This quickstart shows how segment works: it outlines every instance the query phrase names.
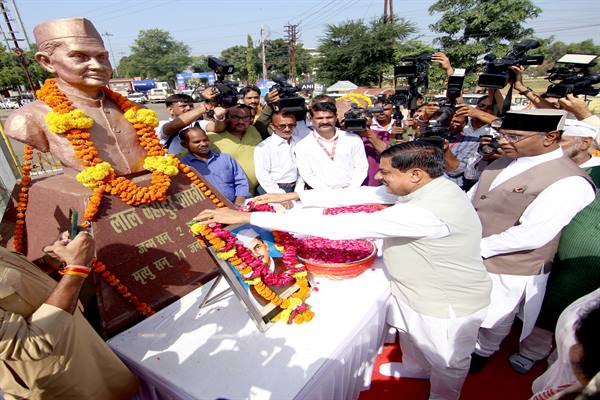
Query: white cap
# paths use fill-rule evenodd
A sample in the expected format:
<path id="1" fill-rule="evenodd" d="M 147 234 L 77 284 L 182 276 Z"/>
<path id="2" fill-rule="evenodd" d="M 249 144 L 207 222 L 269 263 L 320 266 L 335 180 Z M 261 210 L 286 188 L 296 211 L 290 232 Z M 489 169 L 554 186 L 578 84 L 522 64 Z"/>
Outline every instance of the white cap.
<path id="1" fill-rule="evenodd" d="M 250 228 L 245 228 L 247 229 L 243 229 L 236 233 L 236 237 L 245 247 L 249 247 L 249 245 L 255 238 L 259 238 L 260 240 L 260 235 L 255 230 Z"/>
<path id="2" fill-rule="evenodd" d="M 597 128 L 585 122 L 574 119 L 567 119 L 565 122 L 565 126 L 563 136 L 588 137 L 595 138 L 598 132 Z"/>

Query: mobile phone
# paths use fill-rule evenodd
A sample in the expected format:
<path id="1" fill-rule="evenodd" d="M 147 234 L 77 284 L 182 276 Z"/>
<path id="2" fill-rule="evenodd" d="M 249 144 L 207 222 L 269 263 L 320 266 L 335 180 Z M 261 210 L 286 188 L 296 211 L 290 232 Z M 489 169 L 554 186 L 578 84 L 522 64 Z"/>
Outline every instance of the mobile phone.
<path id="1" fill-rule="evenodd" d="M 78 213 L 75 209 L 71 208 L 69 210 L 69 221 L 70 225 L 69 232 L 69 238 L 72 239 L 77 235 L 79 231 L 78 222 Z"/>

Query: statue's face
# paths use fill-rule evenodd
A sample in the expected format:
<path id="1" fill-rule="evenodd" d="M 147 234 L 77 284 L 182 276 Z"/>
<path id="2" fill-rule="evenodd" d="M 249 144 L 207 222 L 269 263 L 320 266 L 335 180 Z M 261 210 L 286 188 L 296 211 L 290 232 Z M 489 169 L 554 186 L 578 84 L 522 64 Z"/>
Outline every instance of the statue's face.
<path id="1" fill-rule="evenodd" d="M 50 72 L 56 74 L 58 78 L 76 87 L 102 87 L 107 85 L 110 79 L 112 71 L 108 52 L 100 41 L 92 39 L 83 39 L 67 38 L 61 40 L 62 44 L 56 48 L 49 57 L 49 63 L 45 68 Z"/>

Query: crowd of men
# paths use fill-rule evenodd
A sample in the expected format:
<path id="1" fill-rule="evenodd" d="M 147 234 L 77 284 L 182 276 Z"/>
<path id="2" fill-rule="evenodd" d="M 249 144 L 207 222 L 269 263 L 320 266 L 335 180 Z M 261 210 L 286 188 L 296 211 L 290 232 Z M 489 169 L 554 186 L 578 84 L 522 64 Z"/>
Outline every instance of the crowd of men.
<path id="1" fill-rule="evenodd" d="M 219 222 L 247 222 L 269 229 L 280 229 L 332 238 L 384 238 L 384 258 L 398 307 L 393 306 L 388 323 L 398 328 L 404 363 L 391 363 L 382 368 L 395 376 L 423 377 L 431 379 L 430 399 L 457 399 L 467 374 L 481 371 L 511 330 L 517 314 L 523 320 L 519 351 L 508 360 L 515 371 L 524 374 L 553 351 L 553 331 L 557 332 L 558 361 L 532 386 L 539 399 L 556 395 L 567 386 L 572 389 L 588 384 L 600 369 L 597 346 L 576 340 L 574 324 L 590 304 L 597 317 L 600 298 L 599 203 L 595 187 L 600 184 L 600 158 L 596 141 L 600 119 L 592 115 L 583 99 L 569 95 L 552 102 L 522 84 L 523 67 L 513 65 L 514 89 L 532 101 L 527 110 L 501 112 L 503 99 L 498 90 L 489 89 L 473 107 L 458 101 L 448 126 L 448 134 L 437 147 L 421 137 L 424 128 L 442 112 L 438 103 L 421 101 L 415 111 L 396 122 L 390 97 L 380 96 L 363 132 L 347 132 L 339 121 L 335 99 L 322 95 L 311 100 L 305 119 L 277 109 L 276 92 L 267 94 L 259 116 L 256 103 L 245 103 L 226 110 L 225 131 L 207 133 L 214 147 L 238 161 L 248 178 L 251 197 L 259 193 L 258 202 L 288 202 L 300 199 L 304 205 L 330 206 L 363 203 L 386 203 L 395 205 L 375 215 L 314 217 L 297 212 L 283 217 L 254 212 L 247 216 L 226 211 L 207 211 L 198 216 L 201 220 Z M 577 300 L 577 310 L 567 324 L 556 323 L 562 311 Z M 569 362 L 568 349 L 576 342 L 587 348 Z M 438 61 L 450 75 L 453 69 L 444 54 L 437 53 Z M 586 364 L 586 374 L 570 368 Z M 258 88 L 248 87 L 243 92 L 259 94 Z M 410 264 L 411 272 L 400 266 Z"/>

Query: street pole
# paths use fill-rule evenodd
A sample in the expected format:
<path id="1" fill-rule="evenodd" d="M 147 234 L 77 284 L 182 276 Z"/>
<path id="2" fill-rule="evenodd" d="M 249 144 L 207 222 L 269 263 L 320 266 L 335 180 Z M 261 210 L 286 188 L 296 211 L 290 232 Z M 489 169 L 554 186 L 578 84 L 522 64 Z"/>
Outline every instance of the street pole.
<path id="1" fill-rule="evenodd" d="M 115 36 L 111 33 L 107 32 L 103 33 L 100 35 L 106 37 L 108 42 L 110 51 L 111 57 L 113 61 L 114 69 L 115 73 L 115 77 L 119 76 L 118 75 L 118 70 L 116 62 L 110 39 L 111 36 Z"/>
<path id="2" fill-rule="evenodd" d="M 267 67 L 266 62 L 265 45 L 264 28 L 262 24 L 261 27 L 261 39 L 262 59 L 262 78 L 265 82 L 267 79 Z"/>

